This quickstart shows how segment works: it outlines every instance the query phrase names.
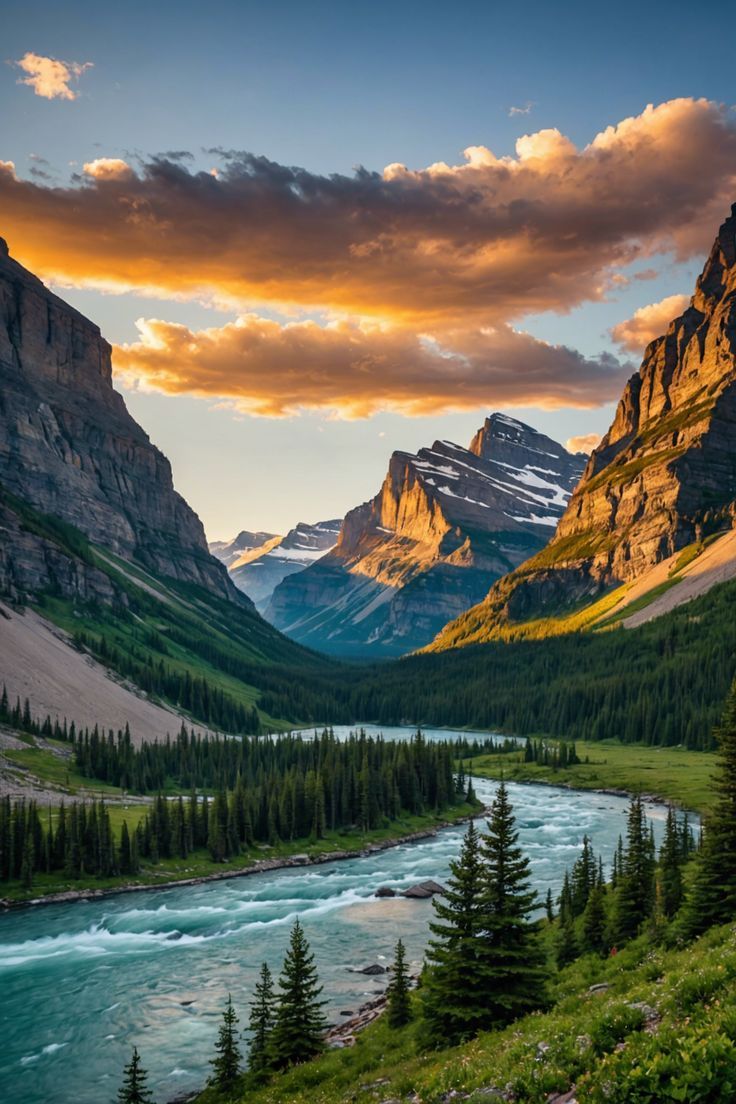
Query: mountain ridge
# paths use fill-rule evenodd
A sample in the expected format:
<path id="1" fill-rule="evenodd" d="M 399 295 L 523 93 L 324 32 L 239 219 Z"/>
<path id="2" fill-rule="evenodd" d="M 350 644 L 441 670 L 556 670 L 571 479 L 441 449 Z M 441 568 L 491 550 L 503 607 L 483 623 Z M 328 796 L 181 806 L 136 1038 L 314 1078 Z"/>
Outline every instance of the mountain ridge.
<path id="1" fill-rule="evenodd" d="M 628 381 L 609 430 L 592 456 L 549 545 L 493 587 L 484 600 L 445 628 L 430 647 L 437 650 L 523 633 L 525 624 L 581 603 L 591 603 L 607 592 L 635 580 L 662 561 L 732 525 L 736 510 L 736 203 L 720 228 L 687 309 L 670 323 L 667 333 L 648 344 L 639 372 Z"/>
<path id="2" fill-rule="evenodd" d="M 583 467 L 583 456 L 569 454 L 561 445 L 521 422 L 498 413 L 488 417 L 468 448 L 441 439 L 415 453 L 393 452 L 379 494 L 346 514 L 334 549 L 311 567 L 277 586 L 264 613 L 278 628 L 304 644 L 338 654 L 402 654 L 428 641 L 450 617 L 479 599 L 492 582 L 545 543 L 548 530 L 555 526 Z"/>

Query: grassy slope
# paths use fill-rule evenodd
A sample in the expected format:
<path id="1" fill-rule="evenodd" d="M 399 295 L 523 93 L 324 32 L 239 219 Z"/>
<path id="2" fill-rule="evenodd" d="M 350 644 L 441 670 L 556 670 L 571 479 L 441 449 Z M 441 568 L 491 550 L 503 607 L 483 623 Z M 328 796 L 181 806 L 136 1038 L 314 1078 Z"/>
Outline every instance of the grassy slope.
<path id="1" fill-rule="evenodd" d="M 615 1104 L 674 1101 L 723 1101 L 735 1099 L 728 1085 L 736 1092 L 736 1046 L 732 1041 L 736 1019 L 736 935 L 730 926 L 713 930 L 691 948 L 666 951 L 641 938 L 610 960 L 587 955 L 559 974 L 553 984 L 551 1010 L 525 1017 L 504 1031 L 487 1033 L 467 1045 L 423 1054 L 415 1025 L 394 1032 L 381 1020 L 359 1035 L 354 1049 L 328 1052 L 323 1058 L 274 1078 L 267 1086 L 237 1096 L 250 1104 L 370 1104 L 380 1101 L 411 1099 L 426 1104 L 448 1100 L 448 1092 L 472 1093 L 471 1100 L 501 1099 L 488 1090 L 510 1088 L 519 1104 L 544 1104 L 551 1093 L 565 1092 L 577 1082 L 580 1101 L 611 1101 Z M 653 1035 L 644 1030 L 640 1015 L 629 1005 L 645 1001 L 661 1018 Z M 213 1104 L 221 1099 L 210 1089 L 197 1098 L 201 1104 Z M 608 983 L 606 991 L 589 993 L 590 985 Z"/>
<path id="2" fill-rule="evenodd" d="M 577 741 L 577 754 L 584 761 L 560 771 L 547 766 L 523 762 L 523 754 L 499 754 L 482 756 L 471 761 L 473 773 L 478 776 L 496 778 L 503 776 L 507 780 L 521 782 L 540 782 L 580 789 L 615 789 L 652 794 L 689 809 L 706 812 L 712 801 L 712 776 L 714 765 L 713 753 L 693 751 L 678 747 L 663 748 L 626 744 L 611 740 L 593 742 Z"/>

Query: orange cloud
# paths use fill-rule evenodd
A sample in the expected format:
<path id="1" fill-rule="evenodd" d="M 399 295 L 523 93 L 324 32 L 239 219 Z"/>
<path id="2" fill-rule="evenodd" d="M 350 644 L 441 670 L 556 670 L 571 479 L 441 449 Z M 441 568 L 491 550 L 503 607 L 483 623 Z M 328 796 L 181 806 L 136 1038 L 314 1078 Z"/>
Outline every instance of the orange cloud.
<path id="1" fill-rule="evenodd" d="M 658 302 L 639 308 L 632 317 L 614 326 L 610 331 L 614 340 L 629 352 L 640 354 L 651 341 L 665 333 L 671 321 L 683 313 L 690 303 L 690 297 L 682 294 L 676 294 L 667 297 Z"/>
<path id="2" fill-rule="evenodd" d="M 80 78 L 87 69 L 93 67 L 93 63 L 66 62 L 27 51 L 23 57 L 14 63 L 19 68 L 28 75 L 18 79 L 18 83 L 31 87 L 36 95 L 48 99 L 56 99 L 75 100 L 79 94 L 70 87 L 71 82 Z"/>
<path id="3" fill-rule="evenodd" d="M 121 180 L 132 179 L 134 175 L 133 170 L 124 160 L 117 158 L 109 158 L 103 157 L 84 164 L 83 169 L 85 174 L 96 180 Z"/>
<path id="4" fill-rule="evenodd" d="M 584 453 L 589 455 L 600 442 L 602 438 L 600 434 L 591 433 L 584 435 L 574 436 L 568 439 L 565 445 L 566 449 L 573 453 Z"/>
<path id="5" fill-rule="evenodd" d="M 377 318 L 423 327 L 504 322 L 543 310 L 562 311 L 605 294 L 612 274 L 634 260 L 668 249 L 682 258 L 705 251 L 736 190 L 736 129 L 727 110 L 706 100 L 678 99 L 651 108 L 604 131 L 582 150 L 554 128 L 519 138 L 515 156 L 498 157 L 484 146 L 469 147 L 462 165 L 437 164 L 415 171 L 394 163 L 379 174 L 360 169 L 352 176 L 321 176 L 244 153 L 223 153 L 220 174 L 189 171 L 181 159 L 153 158 L 135 173 L 96 173 L 61 189 L 0 173 L 1 232 L 8 236 L 13 253 L 33 270 L 56 282 L 209 299 L 252 309 L 260 305 Z"/>
<path id="6" fill-rule="evenodd" d="M 153 319 L 138 321 L 139 341 L 114 348 L 115 376 L 127 386 L 229 401 L 243 412 L 279 418 L 306 410 L 321 410 L 349 418 L 366 417 L 383 410 L 415 415 L 505 405 L 535 405 L 548 408 L 564 406 L 593 407 L 617 397 L 632 368 L 607 355 L 589 360 L 567 347 L 549 345 L 506 326 L 446 332 L 418 337 L 408 330 L 345 320 L 322 326 L 310 321 L 283 324 L 251 314 L 218 328 L 193 331 L 186 326 Z"/>

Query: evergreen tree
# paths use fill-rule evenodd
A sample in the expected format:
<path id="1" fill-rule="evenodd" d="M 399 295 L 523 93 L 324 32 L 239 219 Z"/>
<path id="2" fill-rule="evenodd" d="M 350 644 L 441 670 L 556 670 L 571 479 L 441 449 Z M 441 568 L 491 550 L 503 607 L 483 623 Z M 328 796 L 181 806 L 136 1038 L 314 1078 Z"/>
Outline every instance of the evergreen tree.
<path id="1" fill-rule="evenodd" d="M 717 731 L 718 747 L 718 766 L 714 781 L 716 803 L 703 828 L 703 844 L 697 859 L 696 873 L 683 909 L 683 928 L 686 935 L 691 938 L 712 926 L 732 920 L 736 915 L 736 683 L 728 696 L 721 725 Z"/>
<path id="2" fill-rule="evenodd" d="M 214 1072 L 211 1082 L 220 1092 L 231 1094 L 237 1085 L 240 1072 L 241 1053 L 238 1044 L 238 1034 L 236 1026 L 239 1022 L 233 1006 L 231 997 L 229 994 L 226 1008 L 223 1014 L 223 1021 L 219 1029 L 217 1041 L 215 1047 L 217 1054 L 211 1062 Z"/>
<path id="3" fill-rule="evenodd" d="M 308 1061 L 324 1050 L 324 1035 L 327 1025 L 321 1010 L 326 1001 L 318 1000 L 323 988 L 319 985 L 313 956 L 298 918 L 292 930 L 289 949 L 285 958 L 279 982 L 280 993 L 278 999 L 275 1022 L 272 1034 L 272 1056 L 274 1067 L 279 1068 Z"/>
<path id="4" fill-rule="evenodd" d="M 401 1028 L 411 1021 L 413 1017 L 409 989 L 410 980 L 406 964 L 404 943 L 400 938 L 396 946 L 391 979 L 387 990 L 388 1002 L 387 1011 L 388 1023 L 391 1028 Z"/>
<path id="5" fill-rule="evenodd" d="M 255 998 L 250 1005 L 249 1029 L 252 1035 L 249 1050 L 249 1069 L 255 1075 L 261 1077 L 268 1071 L 271 1065 L 271 1034 L 274 1026 L 275 1012 L 275 997 L 272 974 L 266 962 L 261 965 L 259 980 L 255 986 Z"/>
<path id="6" fill-rule="evenodd" d="M 665 920 L 671 919 L 681 906 L 683 892 L 681 868 L 681 841 L 674 809 L 670 805 L 666 822 L 663 842 L 660 851 L 660 864 L 658 884 L 659 890 L 659 904 Z"/>
<path id="7" fill-rule="evenodd" d="M 455 867 L 445 902 L 434 904 L 445 924 L 434 924 L 431 929 L 443 939 L 430 945 L 430 958 L 436 967 L 428 973 L 424 994 L 424 1011 L 430 1042 L 456 1042 L 482 1031 L 498 1027 L 544 1003 L 547 973 L 535 926 L 528 918 L 536 902 L 536 895 L 529 887 L 529 863 L 518 844 L 518 834 L 505 785 L 502 781 L 492 805 L 487 834 L 478 838 L 471 824 L 460 859 Z"/>
<path id="8" fill-rule="evenodd" d="M 568 912 L 560 912 L 559 927 L 555 942 L 555 961 L 560 970 L 575 960 L 579 954 L 579 949 L 572 915 Z"/>
<path id="9" fill-rule="evenodd" d="M 548 889 L 545 901 L 545 910 L 547 919 L 550 924 L 554 921 L 554 906 L 551 888 Z"/>
<path id="10" fill-rule="evenodd" d="M 151 1104 L 152 1098 L 146 1087 L 147 1073 L 141 1066 L 137 1047 L 134 1046 L 130 1063 L 125 1067 L 123 1084 L 118 1093 L 118 1104 Z"/>
<path id="11" fill-rule="evenodd" d="M 485 1011 L 487 1027 L 500 1026 L 544 1004 L 547 978 L 546 964 L 538 941 L 536 925 L 529 922 L 529 915 L 536 903 L 536 894 L 529 887 L 529 861 L 518 844 L 518 832 L 505 785 L 502 780 L 492 805 L 487 835 L 482 839 L 482 854 L 485 865 L 484 912 L 481 971 L 488 986 Z"/>
<path id="12" fill-rule="evenodd" d="M 458 859 L 450 863 L 450 875 L 444 895 L 432 898 L 436 919 L 430 923 L 430 931 L 437 938 L 430 940 L 427 956 L 433 968 L 427 971 L 422 984 L 422 1008 L 429 1041 L 439 1044 L 445 1039 L 449 1041 L 461 1040 L 471 1036 L 481 1029 L 482 1017 L 481 1009 L 485 998 L 485 982 L 478 972 L 479 945 L 483 914 L 484 872 L 481 858 L 479 834 L 472 820 L 466 832 Z"/>
<path id="13" fill-rule="evenodd" d="M 594 953 L 604 955 L 607 947 L 606 931 L 605 890 L 602 885 L 596 884 L 591 891 L 582 916 L 582 942 L 585 950 Z"/>
<path id="14" fill-rule="evenodd" d="M 654 902 L 654 862 L 651 850 L 651 843 L 641 799 L 637 794 L 631 799 L 627 818 L 627 833 L 626 846 L 618 878 L 612 921 L 612 934 L 615 942 L 622 943 L 636 936 L 643 922 L 650 915 Z"/>

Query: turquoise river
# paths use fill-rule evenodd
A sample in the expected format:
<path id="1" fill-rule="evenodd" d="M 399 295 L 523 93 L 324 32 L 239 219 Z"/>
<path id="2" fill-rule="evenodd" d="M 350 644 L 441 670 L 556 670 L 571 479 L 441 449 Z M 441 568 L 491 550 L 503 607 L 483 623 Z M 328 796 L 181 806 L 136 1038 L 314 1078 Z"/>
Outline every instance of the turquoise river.
<path id="1" fill-rule="evenodd" d="M 374 898 L 380 885 L 404 888 L 421 879 L 445 879 L 449 861 L 457 854 L 464 827 L 458 825 L 424 841 L 357 858 L 312 867 L 287 869 L 183 888 L 173 888 L 21 910 L 0 915 L 0 1099 L 6 1104 L 112 1104 L 133 1044 L 139 1046 L 156 1100 L 161 1103 L 204 1084 L 222 1007 L 229 991 L 244 1021 L 255 975 L 264 960 L 277 972 L 294 918 L 300 916 L 312 945 L 333 1021 L 383 989 L 383 980 L 354 972 L 354 968 L 389 960 L 397 937 L 403 935 L 411 960 L 418 965 L 427 941 L 431 901 Z M 523 845 L 531 859 L 534 884 L 540 895 L 559 891 L 565 869 L 573 863 L 585 833 L 608 864 L 619 834 L 625 830 L 625 798 L 542 786 L 509 785 Z M 660 835 L 665 809 L 653 804 L 647 811 Z M 490 803 L 496 784 L 478 780 L 478 796 Z M 385 729 L 386 737 L 405 738 L 411 730 Z M 433 738 L 449 736 L 440 731 L 426 733 Z"/>

